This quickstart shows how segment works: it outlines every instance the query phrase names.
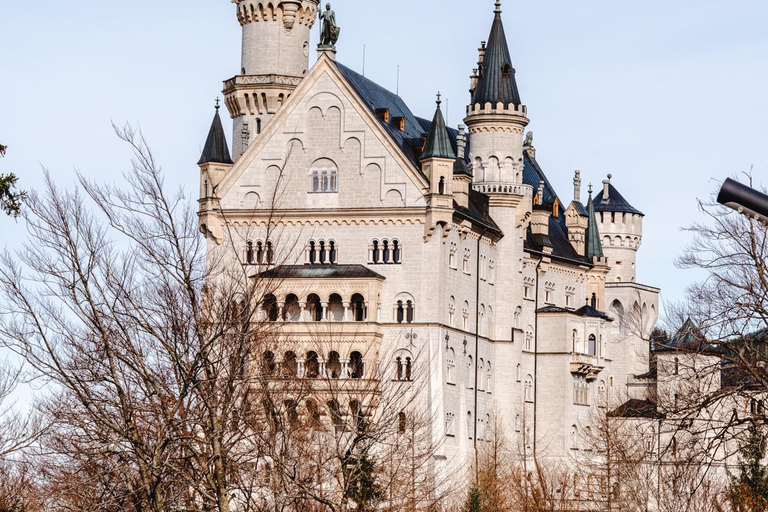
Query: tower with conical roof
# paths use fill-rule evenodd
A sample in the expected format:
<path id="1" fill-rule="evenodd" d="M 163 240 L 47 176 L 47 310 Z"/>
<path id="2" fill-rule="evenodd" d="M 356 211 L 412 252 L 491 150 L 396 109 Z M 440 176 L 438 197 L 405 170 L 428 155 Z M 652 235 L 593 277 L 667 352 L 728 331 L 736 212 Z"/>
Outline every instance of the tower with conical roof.
<path id="1" fill-rule="evenodd" d="M 493 23 L 487 44 L 481 45 L 478 66 L 472 79 L 471 102 L 467 109 L 466 123 L 470 134 L 470 155 L 475 189 L 490 196 L 490 205 L 514 205 L 520 201 L 514 197 L 525 195 L 522 176 L 523 166 L 523 137 L 525 128 L 528 124 L 527 109 L 522 103 L 515 78 L 515 70 L 513 66 L 502 20 L 501 1 L 497 0 Z"/>
<path id="2" fill-rule="evenodd" d="M 220 223 L 216 215 L 212 215 L 218 208 L 218 201 L 216 193 L 216 188 L 231 168 L 233 164 L 229 151 L 224 130 L 219 113 L 220 108 L 217 100 L 214 117 L 198 164 L 200 168 L 200 208 L 198 214 L 200 218 L 200 228 L 203 233 L 216 239 L 221 239 Z"/>
<path id="3" fill-rule="evenodd" d="M 224 82 L 224 91 L 227 107 L 233 120 L 233 154 L 236 160 L 277 111 L 308 71 L 310 31 L 317 18 L 319 0 L 278 0 L 269 2 L 256 0 L 231 0 L 236 4 L 238 20 L 242 28 L 242 53 L 240 74 Z"/>
<path id="4" fill-rule="evenodd" d="M 443 232 L 446 235 L 452 225 L 453 213 L 453 197 L 452 193 L 453 181 L 453 172 L 456 159 L 456 153 L 453 149 L 441 109 L 440 95 L 438 92 L 437 106 L 428 136 L 420 158 L 422 171 L 429 181 L 430 187 L 427 197 L 428 206 L 426 223 L 425 227 L 427 236 L 431 234 L 439 224 L 444 227 Z"/>

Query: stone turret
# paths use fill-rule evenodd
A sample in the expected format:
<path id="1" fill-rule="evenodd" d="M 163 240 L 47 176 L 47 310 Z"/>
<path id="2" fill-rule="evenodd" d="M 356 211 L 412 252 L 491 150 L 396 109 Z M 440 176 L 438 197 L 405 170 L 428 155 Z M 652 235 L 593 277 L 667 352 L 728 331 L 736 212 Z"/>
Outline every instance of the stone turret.
<path id="1" fill-rule="evenodd" d="M 470 159 L 475 189 L 489 195 L 491 208 L 496 205 L 517 206 L 525 196 L 531 194 L 530 187 L 523 185 L 523 139 L 524 131 L 529 122 L 526 107 L 522 104 L 516 82 L 501 15 L 501 2 L 497 2 L 494 19 L 487 45 L 481 47 L 478 71 L 472 77 L 472 100 L 468 107 L 465 122 L 468 127 L 470 136 Z"/>
<path id="2" fill-rule="evenodd" d="M 606 277 L 610 270 L 607 264 L 607 259 L 605 258 L 601 242 L 600 233 L 596 216 L 594 202 L 592 196 L 592 187 L 590 184 L 589 191 L 589 197 L 587 207 L 587 211 L 588 223 L 586 231 L 586 237 L 585 256 L 594 267 L 588 272 L 588 292 L 592 307 L 601 310 L 605 310 L 606 306 L 606 296 L 605 289 Z"/>
<path id="3" fill-rule="evenodd" d="M 632 206 L 618 191 L 611 183 L 612 176 L 608 174 L 608 179 L 604 180 L 602 190 L 595 198 L 595 209 L 604 252 L 611 270 L 608 275 L 608 282 L 636 282 L 636 255 L 642 241 L 642 223 L 644 214 Z"/>
<path id="4" fill-rule="evenodd" d="M 233 163 L 229 151 L 219 112 L 219 106 L 217 101 L 216 110 L 198 165 L 200 169 L 200 191 L 199 208 L 200 228 L 202 232 L 216 240 L 221 240 L 221 226 L 217 216 L 210 214 L 219 208 L 216 188 L 232 167 Z"/>
<path id="5" fill-rule="evenodd" d="M 235 160 L 244 152 L 248 145 L 261 131 L 296 87 L 307 72 L 309 64 L 309 45 L 310 31 L 317 18 L 319 0 L 288 0 L 269 2 L 254 0 L 231 0 L 237 7 L 237 17 L 242 27 L 242 53 L 240 74 L 224 82 L 224 90 L 226 105 L 233 120 L 233 151 Z"/>
<path id="6" fill-rule="evenodd" d="M 453 209 L 453 196 L 452 192 L 454 167 L 457 158 L 451 144 L 445 122 L 440 108 L 441 102 L 439 92 L 438 94 L 436 110 L 427 139 L 420 158 L 422 171 L 429 181 L 430 189 L 427 198 L 428 204 L 426 230 L 426 235 L 430 235 L 438 225 L 442 225 L 445 233 L 452 227 Z"/>

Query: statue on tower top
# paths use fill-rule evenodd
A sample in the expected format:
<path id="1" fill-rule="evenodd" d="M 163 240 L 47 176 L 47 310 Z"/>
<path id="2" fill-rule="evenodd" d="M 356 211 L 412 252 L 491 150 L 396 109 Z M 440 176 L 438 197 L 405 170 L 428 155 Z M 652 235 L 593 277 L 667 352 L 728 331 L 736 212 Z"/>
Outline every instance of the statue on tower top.
<path id="1" fill-rule="evenodd" d="M 340 31 L 340 27 L 336 26 L 335 12 L 331 8 L 330 2 L 326 6 L 326 10 L 319 13 L 320 20 L 322 21 L 320 44 L 321 47 L 329 47 L 333 48 L 338 40 Z"/>

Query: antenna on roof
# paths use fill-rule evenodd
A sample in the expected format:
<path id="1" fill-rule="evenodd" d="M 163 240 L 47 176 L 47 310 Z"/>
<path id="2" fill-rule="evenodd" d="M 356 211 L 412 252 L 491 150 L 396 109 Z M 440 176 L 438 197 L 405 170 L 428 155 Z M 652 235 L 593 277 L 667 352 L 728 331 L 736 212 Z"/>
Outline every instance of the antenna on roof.
<path id="1" fill-rule="evenodd" d="M 365 75 L 365 70 L 366 52 L 366 45 L 363 45 L 363 54 L 362 73 L 363 78 Z"/>
<path id="2" fill-rule="evenodd" d="M 397 68 L 397 82 L 396 91 L 396 95 L 399 96 L 399 89 L 400 71 L 400 65 L 398 65 Z"/>

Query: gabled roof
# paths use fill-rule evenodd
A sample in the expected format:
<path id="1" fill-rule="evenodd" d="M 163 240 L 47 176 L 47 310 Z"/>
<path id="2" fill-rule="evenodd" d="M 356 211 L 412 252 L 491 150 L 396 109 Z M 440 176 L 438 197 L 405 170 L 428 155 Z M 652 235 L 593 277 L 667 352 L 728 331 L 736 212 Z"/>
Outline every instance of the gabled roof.
<path id="1" fill-rule="evenodd" d="M 681 350 L 697 352 L 711 349 L 711 348 L 705 336 L 689 317 L 672 337 L 661 343 L 657 343 L 654 348 L 654 352 L 674 351 Z"/>
<path id="2" fill-rule="evenodd" d="M 440 101 L 438 98 L 436 111 L 430 127 L 429 133 L 420 158 L 422 160 L 430 158 L 456 159 L 456 153 L 452 147 L 440 107 Z"/>
<path id="3" fill-rule="evenodd" d="M 362 265 L 284 265 L 259 273 L 258 277 L 265 278 L 288 279 L 296 278 L 329 279 L 370 278 L 383 280 L 386 278 Z"/>
<path id="4" fill-rule="evenodd" d="M 414 115 L 401 97 L 340 63 L 334 62 L 337 68 L 363 101 L 374 114 L 383 109 L 389 109 L 390 119 L 403 118 L 403 129 L 379 118 L 379 122 L 406 156 L 420 172 L 420 164 L 421 152 L 426 142 L 426 138 L 431 129 L 432 122 Z M 448 136 L 453 154 L 456 154 L 458 130 L 447 128 Z"/>
<path id="5" fill-rule="evenodd" d="M 496 103 L 520 105 L 521 101 L 515 78 L 515 70 L 512 63 L 504 28 L 501 17 L 501 10 L 498 4 L 483 60 L 479 70 L 479 78 L 472 99 L 473 104 L 481 104 L 490 103 L 495 107 Z"/>
<path id="6" fill-rule="evenodd" d="M 588 222 L 586 233 L 586 241 L 585 256 L 589 261 L 593 261 L 593 258 L 603 258 L 604 256 L 598 227 L 596 219 L 594 205 L 590 189 L 590 194 L 587 206 Z"/>
<path id="7" fill-rule="evenodd" d="M 603 191 L 602 189 L 594 199 L 595 211 L 600 212 L 617 212 L 644 215 L 644 214 L 632 206 L 616 189 L 612 184 L 608 185 L 609 190 L 608 199 L 603 198 Z"/>
<path id="8" fill-rule="evenodd" d="M 198 165 L 210 163 L 233 164 L 229 151 L 223 127 L 219 114 L 219 107 L 217 104 L 215 115 L 200 159 Z"/>

